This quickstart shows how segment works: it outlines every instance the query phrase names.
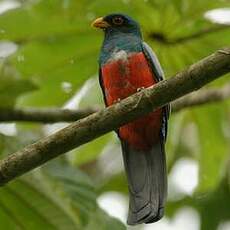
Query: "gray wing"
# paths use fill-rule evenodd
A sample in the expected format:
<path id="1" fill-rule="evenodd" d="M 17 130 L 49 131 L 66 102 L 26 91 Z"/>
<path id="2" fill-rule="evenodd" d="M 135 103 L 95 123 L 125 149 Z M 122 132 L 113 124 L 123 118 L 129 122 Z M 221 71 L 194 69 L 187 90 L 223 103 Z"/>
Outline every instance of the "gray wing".
<path id="1" fill-rule="evenodd" d="M 150 65 L 153 71 L 155 76 L 156 76 L 158 81 L 160 81 L 164 79 L 164 73 L 162 69 L 159 61 L 156 55 L 149 45 L 147 43 L 143 42 L 142 44 L 143 50 L 144 53 L 149 62 Z"/>
<path id="2" fill-rule="evenodd" d="M 143 52 L 149 63 L 156 78 L 158 82 L 164 80 L 164 73 L 162 69 L 159 61 L 156 55 L 151 48 L 147 43 L 143 42 L 142 45 Z M 163 108 L 164 112 L 162 130 L 162 134 L 164 138 L 164 140 L 166 140 L 167 134 L 168 120 L 170 113 L 170 104 L 169 104 L 164 107 Z"/>

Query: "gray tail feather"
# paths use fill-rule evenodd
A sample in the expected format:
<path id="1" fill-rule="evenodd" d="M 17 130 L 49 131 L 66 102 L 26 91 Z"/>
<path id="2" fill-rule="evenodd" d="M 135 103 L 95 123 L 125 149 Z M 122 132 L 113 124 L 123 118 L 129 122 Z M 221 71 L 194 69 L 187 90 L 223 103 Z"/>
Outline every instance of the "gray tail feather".
<path id="1" fill-rule="evenodd" d="M 164 205 L 167 194 L 167 179 L 166 166 L 164 144 L 159 140 L 150 150 L 146 151 L 135 150 L 126 143 L 122 141 L 122 148 L 124 163 L 128 181 L 130 198 L 129 205 L 129 213 L 127 223 L 130 225 L 145 223 L 150 223 L 155 222 L 162 218 L 164 211 Z"/>

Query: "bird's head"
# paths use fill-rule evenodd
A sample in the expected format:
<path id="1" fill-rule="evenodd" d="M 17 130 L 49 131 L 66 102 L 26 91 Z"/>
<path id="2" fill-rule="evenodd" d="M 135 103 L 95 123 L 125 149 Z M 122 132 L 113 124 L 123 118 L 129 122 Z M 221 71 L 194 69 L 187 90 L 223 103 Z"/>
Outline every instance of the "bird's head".
<path id="1" fill-rule="evenodd" d="M 141 37 L 141 33 L 140 28 L 138 23 L 130 17 L 126 15 L 116 13 L 118 14 L 111 14 L 104 17 L 97 18 L 92 24 L 93 27 L 99 28 L 104 30 L 105 34 L 111 34 L 111 33 L 115 34 L 124 33 L 136 35 Z"/>

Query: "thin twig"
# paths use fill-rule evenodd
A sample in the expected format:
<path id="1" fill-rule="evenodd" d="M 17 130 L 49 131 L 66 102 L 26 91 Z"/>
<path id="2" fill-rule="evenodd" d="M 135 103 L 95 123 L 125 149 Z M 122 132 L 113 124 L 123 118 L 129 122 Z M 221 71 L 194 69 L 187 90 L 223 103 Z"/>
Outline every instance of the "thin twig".
<path id="1" fill-rule="evenodd" d="M 225 100 L 230 98 L 230 84 L 226 84 L 224 87 L 216 89 L 205 89 L 192 93 L 181 98 L 172 103 L 172 112 L 177 112 L 181 110 L 186 108 L 191 107 L 202 105 L 204 104 L 217 102 Z"/>
<path id="2" fill-rule="evenodd" d="M 32 108 L 21 109 L 13 108 L 0 108 L 0 122 L 20 121 L 33 122 L 51 123 L 60 122 L 69 122 L 78 120 L 83 118 L 97 111 L 99 110 L 95 108 L 90 108 L 78 110 L 63 109 L 57 108 L 38 108 L 40 109 Z"/>
<path id="3" fill-rule="evenodd" d="M 88 116 L 93 113 L 100 110 L 95 108 L 90 108 L 78 110 L 67 109 L 53 108 L 41 109 L 29 108 L 25 109 L 9 108 L 0 108 L 0 122 L 18 122 L 22 121 L 29 122 L 54 123 L 59 122 L 73 122 Z M 226 84 L 224 87 L 220 88 L 203 89 L 185 96 L 172 102 L 172 112 L 177 112 L 184 109 L 191 107 L 198 106 L 205 104 L 213 103 L 225 100 L 230 98 L 230 84 Z"/>

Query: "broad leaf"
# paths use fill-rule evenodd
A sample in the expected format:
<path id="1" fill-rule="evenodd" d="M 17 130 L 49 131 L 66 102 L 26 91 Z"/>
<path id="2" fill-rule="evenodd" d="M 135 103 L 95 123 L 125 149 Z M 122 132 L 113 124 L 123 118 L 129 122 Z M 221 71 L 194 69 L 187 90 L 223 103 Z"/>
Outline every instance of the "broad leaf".
<path id="1" fill-rule="evenodd" d="M 0 220 L 2 229 L 34 229 L 34 230 L 43 228 L 46 229 L 77 229 L 73 219 L 59 206 L 50 199 L 46 194 L 39 191 L 31 184 L 23 180 L 17 180 L 1 188 L 0 189 Z"/>

